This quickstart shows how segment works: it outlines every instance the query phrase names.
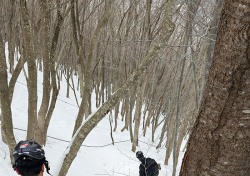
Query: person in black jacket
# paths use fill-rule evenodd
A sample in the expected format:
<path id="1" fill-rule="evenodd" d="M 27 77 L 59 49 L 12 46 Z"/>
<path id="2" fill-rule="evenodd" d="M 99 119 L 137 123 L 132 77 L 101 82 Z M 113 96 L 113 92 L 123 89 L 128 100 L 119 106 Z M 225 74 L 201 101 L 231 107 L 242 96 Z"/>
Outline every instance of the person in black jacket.
<path id="1" fill-rule="evenodd" d="M 140 151 L 139 150 L 136 154 L 136 156 L 139 160 L 141 163 L 139 167 L 139 176 L 158 176 L 159 174 L 159 168 L 157 163 L 154 159 L 150 158 L 145 158 L 142 152 Z"/>

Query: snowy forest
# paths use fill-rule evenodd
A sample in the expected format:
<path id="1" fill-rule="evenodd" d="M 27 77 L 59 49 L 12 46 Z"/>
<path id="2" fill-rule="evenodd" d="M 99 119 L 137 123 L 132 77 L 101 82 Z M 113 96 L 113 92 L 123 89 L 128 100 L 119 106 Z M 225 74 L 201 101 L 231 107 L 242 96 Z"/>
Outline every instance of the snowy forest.
<path id="1" fill-rule="evenodd" d="M 130 140 L 130 151 L 137 152 L 141 133 L 150 137 L 152 142 L 157 142 L 155 149 L 164 148 L 165 152 L 163 165 L 168 165 L 172 154 L 172 176 L 207 176 L 211 175 L 244 176 L 250 175 L 250 0 L 244 0 L 58 0 L 0 0 L 0 101 L 1 139 L 8 147 L 10 161 L 12 157 L 11 153 L 18 142 L 13 130 L 12 101 L 15 97 L 16 86 L 18 78 L 23 74 L 27 85 L 27 110 L 26 139 L 34 139 L 46 147 L 51 120 L 55 117 L 53 113 L 58 101 L 58 96 L 63 90 L 65 98 L 73 98 L 77 106 L 76 116 L 71 118 L 74 126 L 70 134 L 72 138 L 57 174 L 61 176 L 66 176 L 85 139 L 105 116 L 109 116 L 111 130 L 107 133 L 119 131 L 125 132 Z M 186 137 L 185 152 L 179 172 L 176 171 L 182 143 Z M 41 101 L 38 101 L 38 73 L 42 73 L 42 87 Z M 62 81 L 66 86 L 62 87 Z"/>

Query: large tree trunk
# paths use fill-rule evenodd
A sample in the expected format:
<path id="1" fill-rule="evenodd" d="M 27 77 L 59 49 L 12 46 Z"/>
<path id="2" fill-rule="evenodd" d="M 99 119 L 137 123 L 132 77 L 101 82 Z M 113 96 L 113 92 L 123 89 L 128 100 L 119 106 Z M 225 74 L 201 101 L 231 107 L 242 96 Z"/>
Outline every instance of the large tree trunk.
<path id="1" fill-rule="evenodd" d="M 187 150 L 184 157 L 181 170 L 179 175 L 213 175 L 242 176 L 250 175 L 250 123 L 249 119 L 250 107 L 250 45 L 250 0 L 245 0 L 239 1 L 227 0 L 224 5 L 218 32 L 213 61 L 207 83 L 205 94 L 198 117 L 194 126 L 187 146 Z"/>

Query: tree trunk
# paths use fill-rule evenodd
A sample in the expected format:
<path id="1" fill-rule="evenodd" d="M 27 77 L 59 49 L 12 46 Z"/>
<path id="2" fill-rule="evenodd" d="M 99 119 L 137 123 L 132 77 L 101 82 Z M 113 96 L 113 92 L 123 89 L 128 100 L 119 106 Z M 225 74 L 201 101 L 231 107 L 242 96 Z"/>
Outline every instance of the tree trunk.
<path id="1" fill-rule="evenodd" d="M 200 51 L 201 55 L 200 57 L 204 57 L 204 76 L 201 87 L 201 92 L 199 98 L 199 108 L 202 100 L 206 85 L 207 77 L 208 77 L 209 69 L 211 65 L 212 61 L 212 57 L 214 49 L 215 42 L 217 34 L 217 28 L 219 21 L 220 17 L 221 9 L 223 2 L 223 0 L 217 0 L 216 3 L 215 14 L 214 14 L 212 19 L 210 23 L 211 28 L 208 35 L 211 36 L 211 40 L 205 44 L 206 49 L 205 53 L 201 52 Z"/>
<path id="2" fill-rule="evenodd" d="M 145 89 L 146 83 L 145 79 L 141 78 L 138 83 L 137 88 L 136 94 L 137 96 L 136 101 L 135 118 L 134 116 L 135 121 L 134 128 L 134 132 L 132 146 L 132 151 L 135 152 L 136 150 L 137 145 L 138 147 L 139 132 L 141 117 L 142 108 L 143 102 L 144 91 Z"/>
<path id="3" fill-rule="evenodd" d="M 50 72 L 51 82 L 51 86 L 52 94 L 45 118 L 43 124 L 44 122 L 44 125 L 42 133 L 42 144 L 45 144 L 46 142 L 46 138 L 49 125 L 57 100 L 60 88 L 60 82 L 58 77 L 58 84 L 56 83 L 57 79 L 57 74 L 55 68 L 55 59 L 56 48 L 58 44 L 59 36 L 64 19 L 62 17 L 59 8 L 59 1 L 57 0 L 57 22 L 53 36 L 50 48 L 49 60 L 49 64 L 48 64 Z"/>
<path id="4" fill-rule="evenodd" d="M 5 50 L 2 36 L 0 33 L 0 83 L 1 81 L 0 88 L 0 94 L 1 114 L 1 130 L 4 142 L 8 145 L 11 159 L 12 157 L 11 151 L 12 152 L 14 148 L 16 143 L 13 131 L 12 117 L 11 106 L 9 98 L 8 84 L 7 67 L 6 63 Z"/>
<path id="5" fill-rule="evenodd" d="M 129 114 L 128 116 L 129 110 L 129 102 L 130 100 L 127 96 L 124 100 L 123 107 L 124 116 L 125 122 L 124 126 L 121 130 L 122 133 L 124 130 L 128 130 L 129 122 Z"/>
<path id="6" fill-rule="evenodd" d="M 8 86 L 9 92 L 9 97 L 10 103 L 11 105 L 12 101 L 14 91 L 15 85 L 19 76 L 21 72 L 25 62 L 26 62 L 26 58 L 25 60 L 24 57 L 21 56 L 19 59 L 14 71 L 13 72 L 11 78 L 9 82 L 9 88 Z"/>
<path id="7" fill-rule="evenodd" d="M 12 74 L 14 71 L 14 67 L 15 51 L 15 39 L 16 34 L 14 29 L 15 27 L 14 10 L 14 1 L 11 1 L 10 4 L 10 10 L 9 8 L 10 14 L 10 19 L 8 23 L 8 28 L 9 32 L 7 33 L 9 34 L 8 39 L 9 39 L 8 42 L 9 58 L 9 72 Z"/>
<path id="8" fill-rule="evenodd" d="M 224 6 L 222 12 L 213 59 L 213 63 L 208 78 L 207 85 L 203 101 L 196 121 L 189 139 L 186 152 L 183 161 L 180 175 L 225 175 L 229 176 L 242 175 L 250 175 L 250 142 L 249 138 L 250 130 L 250 123 L 249 119 L 250 107 L 250 56 L 250 4 L 249 0 L 236 1 L 232 0 L 224 1 Z"/>
<path id="9" fill-rule="evenodd" d="M 37 125 L 37 73 L 35 57 L 34 49 L 32 39 L 32 34 L 28 11 L 26 6 L 26 2 L 25 0 L 21 0 L 20 3 L 20 11 L 21 15 L 24 40 L 24 44 L 23 45 L 25 56 L 27 57 L 28 73 L 28 122 L 28 126 L 27 139 L 34 139 L 35 133 L 35 129 Z"/>
<path id="10" fill-rule="evenodd" d="M 49 105 L 51 88 L 50 83 L 50 78 L 49 49 L 49 19 L 46 0 L 42 0 L 39 4 L 40 9 L 41 23 L 41 35 L 44 36 L 40 38 L 42 38 L 42 46 L 41 46 L 43 61 L 43 88 L 42 101 L 38 114 L 38 119 L 37 117 L 38 125 L 35 133 L 35 137 L 36 141 L 40 144 L 44 144 L 43 143 L 45 136 L 41 135 L 44 133 L 45 120 Z"/>

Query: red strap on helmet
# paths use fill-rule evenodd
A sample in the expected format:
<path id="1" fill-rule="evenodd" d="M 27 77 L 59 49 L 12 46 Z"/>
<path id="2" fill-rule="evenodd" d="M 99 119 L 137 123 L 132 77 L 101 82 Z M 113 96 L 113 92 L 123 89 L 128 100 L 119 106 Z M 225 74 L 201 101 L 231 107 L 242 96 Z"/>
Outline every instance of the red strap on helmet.
<path id="1" fill-rule="evenodd" d="M 44 163 L 42 166 L 42 172 L 44 172 Z"/>
<path id="2" fill-rule="evenodd" d="M 15 168 L 16 173 L 19 175 L 20 175 L 20 174 L 17 168 Z"/>

